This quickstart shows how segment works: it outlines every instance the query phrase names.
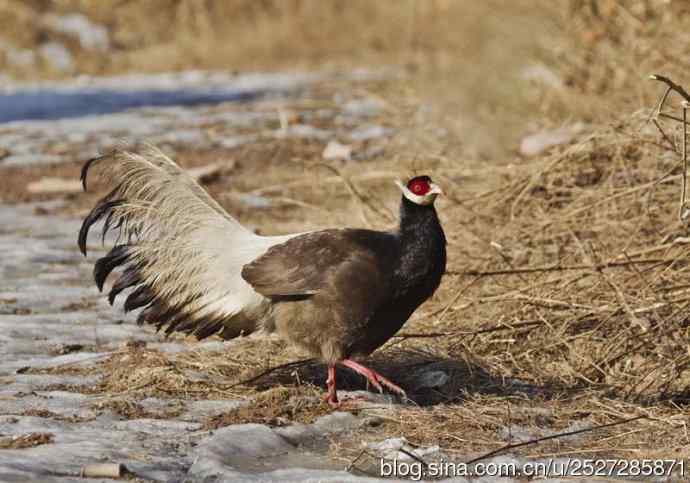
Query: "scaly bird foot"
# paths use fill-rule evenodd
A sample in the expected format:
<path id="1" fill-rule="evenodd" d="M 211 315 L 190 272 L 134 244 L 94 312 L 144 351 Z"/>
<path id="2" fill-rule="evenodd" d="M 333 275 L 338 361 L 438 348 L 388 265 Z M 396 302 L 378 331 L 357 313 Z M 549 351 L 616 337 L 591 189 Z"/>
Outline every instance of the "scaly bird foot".
<path id="1" fill-rule="evenodd" d="M 328 377 L 326 383 L 328 388 L 328 392 L 324 397 L 324 401 L 328 403 L 332 408 L 336 409 L 340 407 L 341 403 L 338 399 L 336 385 L 335 374 L 336 370 L 334 365 L 328 365 Z"/>
<path id="2" fill-rule="evenodd" d="M 386 387 L 390 390 L 400 395 L 404 398 L 407 398 L 405 391 L 397 385 L 379 373 L 350 359 L 345 359 L 339 362 L 339 363 L 351 369 L 365 377 L 369 382 L 381 392 L 383 392 L 382 385 Z"/>

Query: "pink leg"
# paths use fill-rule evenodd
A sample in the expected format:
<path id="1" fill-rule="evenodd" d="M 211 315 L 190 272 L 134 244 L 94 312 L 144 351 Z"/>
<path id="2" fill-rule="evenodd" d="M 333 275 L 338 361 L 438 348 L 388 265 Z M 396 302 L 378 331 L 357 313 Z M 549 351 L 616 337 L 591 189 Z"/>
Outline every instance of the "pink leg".
<path id="1" fill-rule="evenodd" d="M 385 386 L 392 391 L 406 398 L 406 394 L 404 390 L 377 372 L 362 365 L 350 359 L 345 359 L 338 362 L 367 378 L 368 381 L 381 392 L 384 392 L 381 385 Z"/>
<path id="2" fill-rule="evenodd" d="M 324 399 L 330 406 L 337 409 L 340 405 L 337 395 L 336 383 L 335 376 L 336 370 L 335 365 L 328 365 L 328 378 L 326 382 L 328 389 L 328 391 Z"/>

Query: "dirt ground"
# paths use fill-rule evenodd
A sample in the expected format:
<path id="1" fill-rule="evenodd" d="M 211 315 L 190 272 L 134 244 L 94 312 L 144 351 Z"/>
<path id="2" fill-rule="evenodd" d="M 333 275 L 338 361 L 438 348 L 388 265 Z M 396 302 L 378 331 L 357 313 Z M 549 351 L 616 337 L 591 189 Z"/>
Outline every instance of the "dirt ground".
<path id="1" fill-rule="evenodd" d="M 527 1 L 497 12 L 496 25 L 482 22 L 469 45 L 450 42 L 447 27 L 432 37 L 425 16 L 456 11 L 453 2 L 429 2 L 439 8 L 419 11 L 417 37 L 404 40 L 387 31 L 379 38 L 365 28 L 366 54 L 338 56 L 340 66 L 377 63 L 387 54 L 402 75 L 366 82 L 335 81 L 318 84 L 291 111 L 302 113 L 332 106 L 338 92 L 379 100 L 385 107 L 368 121 L 396 132 L 371 158 L 359 161 L 323 161 L 324 139 L 264 138 L 232 148 L 188 149 L 175 145 L 175 159 L 184 167 L 199 167 L 221 159 L 224 169 L 203 184 L 233 216 L 260 232 L 273 234 L 335 226 L 389 227 L 395 221 L 398 198 L 392 179 L 414 173 L 428 172 L 448 194 L 436 203 L 448 240 L 449 269 L 437 294 L 416 312 L 399 334 L 371 357 L 372 366 L 402 383 L 414 402 L 389 412 L 374 411 L 381 421 L 347 441 L 331 442 L 331 455 L 346 465 L 361 455 L 361 443 L 399 435 L 418 446 L 438 445 L 448 454 L 486 455 L 498 449 L 525 457 L 690 458 L 690 414 L 690 293 L 687 222 L 678 216 L 682 177 L 680 123 L 660 118 L 666 139 L 649 119 L 665 87 L 646 78 L 651 73 L 665 74 L 687 87 L 688 5 L 679 1 L 585 2 L 563 2 L 555 17 L 549 8 L 529 15 Z M 324 391 L 324 368 L 312 361 L 280 367 L 301 358 L 278 341 L 246 339 L 238 353 L 191 352 L 171 360 L 158 351 L 136 346 L 101 363 L 107 377 L 94 391 L 119 394 L 132 387 L 116 409 L 128 417 L 142 416 L 137 402 L 147 397 L 254 397 L 256 403 L 207 420 L 207 429 L 248 422 L 281 426 L 293 421 L 311 422 L 330 410 L 314 396 Z M 0 192 L 5 203 L 67 198 L 68 204 L 42 214 L 84 215 L 101 193 L 97 185 L 87 194 L 31 194 L 25 187 L 44 177 L 76 178 L 83 159 L 74 151 L 74 161 L 50 166 L 0 167 Z M 519 66 L 511 59 L 502 73 L 512 81 L 500 84 L 494 67 L 506 59 L 499 46 L 475 48 L 486 32 L 496 34 L 506 25 L 516 25 L 510 35 L 536 24 L 545 26 L 539 41 L 517 43 L 525 63 L 545 67 L 537 80 L 515 81 Z M 568 139 L 530 156 L 520 153 L 521 138 L 582 124 Z M 332 57 L 306 41 L 309 30 L 295 40 L 289 53 L 310 68 Z M 440 370 L 450 378 L 438 388 L 415 388 L 417 369 Z M 134 50 L 123 40 L 115 70 L 137 69 Z M 237 200 L 247 192 L 271 200 L 270 205 L 256 210 Z M 224 382 L 192 381 L 182 374 L 191 367 Z M 448 60 L 460 46 L 478 55 L 456 63 Z M 321 130 L 337 129 L 336 116 L 310 123 Z M 680 98 L 673 94 L 666 111 L 680 116 Z M 84 71 L 112 73 L 84 57 Z M 351 45 L 339 35 L 332 49 L 346 53 Z M 218 59 L 199 54 L 201 66 L 219 67 Z M 345 388 L 364 388 L 359 378 L 344 377 Z M 306 8 L 280 14 L 312 19 Z M 359 141 L 354 151 L 365 152 L 372 141 Z M 267 40 L 258 52 L 273 52 L 275 44 Z M 119 19 L 111 28 L 127 40 Z M 98 11 L 95 3 L 83 2 L 85 12 Z M 144 43 L 150 51 L 160 45 L 151 38 Z M 76 2 L 56 2 L 65 11 Z M 261 12 L 259 25 L 272 25 Z M 476 13 L 461 18 L 469 26 Z M 458 78 L 475 64 L 477 71 Z M 482 13 L 497 8 L 489 1 Z"/>

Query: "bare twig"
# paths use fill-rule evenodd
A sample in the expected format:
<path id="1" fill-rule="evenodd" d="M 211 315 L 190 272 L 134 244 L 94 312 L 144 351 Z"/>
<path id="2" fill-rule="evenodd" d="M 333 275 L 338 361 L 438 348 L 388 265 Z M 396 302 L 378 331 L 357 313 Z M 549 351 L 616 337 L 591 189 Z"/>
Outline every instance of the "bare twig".
<path id="1" fill-rule="evenodd" d="M 648 419 L 647 415 L 641 415 L 636 417 L 627 419 L 620 421 L 578 430 L 560 433 L 544 437 L 532 439 L 524 442 L 506 445 L 502 447 L 473 459 L 465 463 L 468 465 L 490 458 L 496 455 L 501 454 L 507 451 L 522 447 L 537 444 L 549 440 L 557 439 L 600 430 L 603 429 L 630 423 L 642 419 Z"/>
<path id="2" fill-rule="evenodd" d="M 223 389 L 228 389 L 233 388 L 237 386 L 249 384 L 258 380 L 275 371 L 292 367 L 298 367 L 314 361 L 314 358 L 310 358 L 278 365 L 270 368 L 250 378 L 232 384 L 228 386 L 224 386 Z"/>
<path id="3" fill-rule="evenodd" d="M 364 470 L 356 466 L 356 463 L 365 455 L 370 457 L 374 457 L 366 449 L 362 449 L 358 455 L 358 456 L 353 459 L 348 465 L 345 469 L 346 472 L 353 472 L 353 470 L 357 470 L 359 472 L 369 476 L 375 477 L 380 476 Z"/>
<path id="4" fill-rule="evenodd" d="M 561 221 L 572 217 L 594 208 L 598 207 L 615 199 L 617 199 L 637 193 L 651 188 L 661 183 L 665 183 L 674 181 L 682 176 L 678 175 L 669 176 L 667 174 L 654 181 L 637 186 L 604 198 L 597 201 L 586 206 L 575 209 L 568 213 L 562 214 L 557 221 Z M 542 228 L 554 224 L 557 220 L 555 219 L 550 219 L 542 224 Z M 672 170 L 675 171 L 676 167 Z"/>
<path id="5" fill-rule="evenodd" d="M 506 323 L 499 325 L 473 331 L 457 331 L 437 333 L 401 333 L 393 337 L 406 339 L 409 338 L 435 338 L 442 337 L 465 336 L 472 336 L 489 333 L 501 331 L 519 330 L 528 327 L 541 325 L 545 322 L 541 320 L 532 320 L 528 321 L 523 321 L 510 324 Z"/>
<path id="6" fill-rule="evenodd" d="M 418 456 L 413 452 L 409 451 L 406 448 L 402 447 L 399 450 L 399 451 L 413 459 L 418 462 L 422 464 L 425 468 L 428 467 L 428 463 L 425 460 Z"/>
<path id="7" fill-rule="evenodd" d="M 361 206 L 365 206 L 375 213 L 389 222 L 393 220 L 393 216 L 388 212 L 378 207 L 366 197 L 362 195 L 349 178 L 342 173 L 338 168 L 325 163 L 315 163 L 315 165 L 323 167 L 329 170 L 339 177 L 345 185 L 352 196 L 360 202 Z M 369 223 L 365 216 L 363 211 L 363 215 L 366 223 Z"/>
<path id="8" fill-rule="evenodd" d="M 649 79 L 660 81 L 668 86 L 650 117 L 661 134 L 664 139 L 671 145 L 674 152 L 677 152 L 676 145 L 669 137 L 658 122 L 658 118 L 662 117 L 682 123 L 681 155 L 682 165 L 682 186 L 678 214 L 679 219 L 682 223 L 685 218 L 685 208 L 687 197 L 687 169 L 688 165 L 687 150 L 687 133 L 688 127 L 687 114 L 687 110 L 690 105 L 690 96 L 684 88 L 667 77 L 656 74 L 652 74 Z M 663 107 L 667 100 L 670 92 L 677 92 L 684 100 L 681 105 L 682 115 L 679 119 L 679 117 L 662 112 Z"/>
<path id="9" fill-rule="evenodd" d="M 681 222 L 684 220 L 687 190 L 687 169 L 688 165 L 687 148 L 687 100 L 682 107 L 683 119 L 682 154 L 683 169 L 682 174 L 682 180 L 683 180 L 680 200 L 678 217 Z"/>
<path id="10" fill-rule="evenodd" d="M 452 271 L 446 273 L 454 275 L 494 276 L 531 273 L 548 272 L 587 270 L 593 269 L 592 265 L 582 264 L 576 265 L 558 265 L 542 267 L 531 267 L 510 269 L 487 271 L 482 271 L 470 270 L 458 272 Z M 610 261 L 595 266 L 594 269 L 615 268 L 626 267 L 634 265 L 669 263 L 673 260 L 657 259 L 646 259 L 644 260 L 630 260 L 622 262 Z"/>
<path id="11" fill-rule="evenodd" d="M 432 338 L 452 336 L 457 333 L 453 332 L 444 332 L 442 333 L 404 333 L 398 334 L 393 337 L 397 338 L 401 338 L 405 339 L 412 338 Z"/>
<path id="12" fill-rule="evenodd" d="M 657 74 L 653 74 L 648 77 L 652 80 L 654 80 L 662 82 L 668 86 L 668 90 L 671 90 L 677 93 L 687 101 L 690 102 L 690 96 L 685 89 L 681 86 L 677 84 L 667 77 Z M 660 110 L 663 104 L 663 103 L 658 104 Z M 668 94 L 668 93 L 664 95 L 664 99 Z"/>

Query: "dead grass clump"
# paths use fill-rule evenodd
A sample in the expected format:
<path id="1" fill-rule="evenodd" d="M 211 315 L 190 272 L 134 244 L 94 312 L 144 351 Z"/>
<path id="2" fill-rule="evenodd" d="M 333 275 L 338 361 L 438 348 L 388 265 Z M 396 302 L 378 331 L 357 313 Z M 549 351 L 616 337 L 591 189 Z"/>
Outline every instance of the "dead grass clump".
<path id="1" fill-rule="evenodd" d="M 107 375 L 100 386 L 100 391 L 113 396 L 127 395 L 137 398 L 158 396 L 175 395 L 186 399 L 193 398 L 195 394 L 203 393 L 208 396 L 209 391 L 203 390 L 207 385 L 200 381 L 193 381 L 191 375 L 185 373 L 176 363 L 174 359 L 165 354 L 158 351 L 141 348 L 115 355 L 103 364 L 101 370 Z"/>
<path id="2" fill-rule="evenodd" d="M 173 419 L 178 416 L 183 412 L 183 408 L 180 406 L 172 408 L 167 408 L 163 411 L 150 411 L 136 401 L 125 396 L 117 399 L 108 399 L 93 404 L 93 408 L 99 410 L 108 410 L 113 412 L 126 419 Z"/>
<path id="3" fill-rule="evenodd" d="M 80 417 L 76 415 L 66 415 L 60 414 L 44 409 L 31 408 L 21 413 L 21 416 L 37 417 L 44 418 L 49 418 L 54 420 L 65 421 L 76 423 L 88 421 L 91 420 L 88 418 Z M 45 388 L 46 391 L 56 390 L 58 389 L 51 389 Z M 64 388 L 61 390 L 68 390 L 68 388 Z"/>
<path id="4" fill-rule="evenodd" d="M 242 384 L 246 379 L 250 379 L 258 373 L 275 365 L 295 359 L 295 353 L 284 349 L 284 344 L 275 338 L 261 339 L 253 336 L 236 340 L 223 349 L 217 351 L 205 350 L 194 350 L 171 354 L 140 347 L 114 353 L 112 357 L 93 369 L 105 375 L 97 390 L 112 397 L 127 396 L 135 400 L 151 397 L 186 399 L 240 398 L 250 395 L 255 391 L 254 387 L 261 387 L 262 381 L 257 382 L 258 386 Z M 266 354 L 275 354 L 272 358 Z"/>
<path id="5" fill-rule="evenodd" d="M 275 425 L 284 425 L 291 421 L 311 422 L 319 416 L 330 412 L 330 408 L 318 396 L 321 392 L 312 385 L 310 381 L 323 379 L 324 374 L 315 375 L 317 371 L 313 365 L 306 365 L 306 377 L 292 370 L 289 363 L 283 371 L 265 371 L 283 362 L 293 360 L 296 354 L 284 349 L 283 344 L 273 339 L 244 338 L 235 341 L 224 351 L 190 351 L 172 355 L 149 349 L 139 348 L 115 355 L 98 369 L 106 375 L 96 392 L 107 399 L 94 405 L 98 409 L 109 409 L 128 419 L 149 418 L 171 418 L 179 415 L 181 408 L 160 413 L 147 410 L 138 402 L 148 397 L 156 397 L 170 400 L 203 399 L 242 399 L 251 397 L 250 404 L 209 420 L 207 424 L 210 429 L 232 424 L 252 422 Z M 271 359 L 266 354 L 278 354 Z"/>
<path id="6" fill-rule="evenodd" d="M 298 422 L 307 424 L 332 411 L 328 405 L 322 402 L 321 391 L 311 386 L 288 387 L 278 386 L 264 391 L 255 396 L 248 405 L 244 405 L 230 412 L 209 419 L 205 425 L 205 429 L 213 429 L 234 424 L 256 423 L 274 426 L 282 426 Z"/>
<path id="7" fill-rule="evenodd" d="M 86 361 L 81 361 L 74 363 L 68 363 L 47 367 L 30 367 L 28 366 L 17 369 L 17 374 L 50 374 L 73 375 L 90 375 L 98 372 L 98 364 L 102 357 L 103 356 L 94 356 L 94 364 L 87 364 Z"/>
<path id="8" fill-rule="evenodd" d="M 493 260 L 465 271 L 466 276 L 480 278 L 451 310 L 471 314 L 502 330 L 481 334 L 459 344 L 507 375 L 537 384 L 556 383 L 568 386 L 602 384 L 632 399 L 678 394 L 688 381 L 690 365 L 684 340 L 687 330 L 687 291 L 684 229 L 675 217 L 679 178 L 676 159 L 659 160 L 664 151 L 652 139 L 633 135 L 636 122 L 627 125 L 606 129 L 571 147 L 531 166 L 531 173 L 488 200 L 484 212 L 494 227 L 477 227 L 477 232 L 491 233 L 490 246 L 474 243 L 475 253 L 494 251 Z"/>
<path id="9" fill-rule="evenodd" d="M 345 441 L 340 441 L 331 447 L 332 457 L 350 462 L 357 458 L 365 444 L 379 442 L 382 438 L 403 436 L 412 447 L 429 447 L 438 445 L 444 454 L 454 459 L 467 462 L 501 454 L 517 454 L 529 458 L 554 458 L 577 455 L 586 458 L 602 458 L 614 455 L 629 459 L 644 456 L 650 458 L 687 458 L 685 442 L 679 440 L 678 435 L 685 423 L 676 410 L 668 407 L 653 406 L 642 410 L 634 404 L 629 404 L 599 396 L 594 392 L 583 391 L 575 398 L 530 398 L 523 396 L 470 395 L 462 404 L 442 404 L 426 408 L 403 407 L 393 413 L 387 413 L 381 417 L 381 425 L 374 432 L 368 429 Z"/>
<path id="10" fill-rule="evenodd" d="M 55 436 L 51 433 L 28 433 L 21 435 L 4 437 L 0 437 L 0 449 L 24 449 L 51 443 Z"/>
<path id="11" fill-rule="evenodd" d="M 582 0 L 569 0 L 568 19 L 563 25 L 567 32 L 569 46 L 563 49 L 556 58 L 558 69 L 563 73 L 566 84 L 578 93 L 580 106 L 599 118 L 612 115 L 617 106 L 629 105 L 632 101 L 640 105 L 651 105 L 655 96 L 654 91 L 640 81 L 663 66 L 663 72 L 674 78 L 680 78 L 687 73 L 690 31 L 686 28 L 690 13 L 687 2 L 669 2 L 662 0 L 636 0 L 625 2 L 609 0 L 598 2 Z M 610 110 L 602 112 L 602 103 L 594 101 L 604 95 Z"/>
<path id="12" fill-rule="evenodd" d="M 515 6 L 497 2 L 479 6 L 468 2 L 409 2 L 402 4 L 393 0 L 374 2 L 355 0 L 348 2 L 308 0 L 289 1 L 269 0 L 265 1 L 237 0 L 230 2 L 197 2 L 193 0 L 156 0 L 143 3 L 137 2 L 64 0 L 55 3 L 0 1 L 0 26 L 4 32 L 3 39 L 17 49 L 36 50 L 44 43 L 51 41 L 64 43 L 73 53 L 77 71 L 83 73 L 120 72 L 124 70 L 151 71 L 184 68 L 224 68 L 228 69 L 291 68 L 301 65 L 325 65 L 376 63 L 414 63 L 427 56 L 437 63 L 454 56 L 459 48 L 467 47 L 467 37 L 477 38 L 477 21 L 487 12 L 499 13 L 507 9 L 520 11 L 528 6 L 546 5 L 546 2 L 515 2 Z M 107 29 L 111 45 L 107 52 L 81 45 L 75 36 L 59 32 L 44 21 L 44 14 L 69 14 L 80 13 Z M 39 56 L 28 66 L 12 61 L 9 55 L 0 55 L 0 62 L 20 75 L 42 74 L 65 75 L 51 68 L 51 63 Z M 467 55 L 473 55 L 474 49 L 466 48 Z M 468 30 L 472 31 L 470 35 L 457 35 Z"/>

